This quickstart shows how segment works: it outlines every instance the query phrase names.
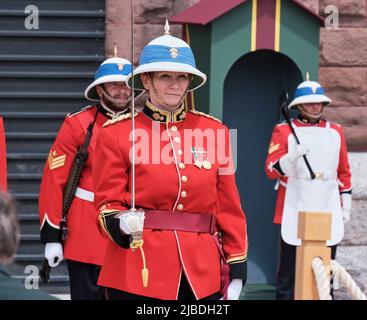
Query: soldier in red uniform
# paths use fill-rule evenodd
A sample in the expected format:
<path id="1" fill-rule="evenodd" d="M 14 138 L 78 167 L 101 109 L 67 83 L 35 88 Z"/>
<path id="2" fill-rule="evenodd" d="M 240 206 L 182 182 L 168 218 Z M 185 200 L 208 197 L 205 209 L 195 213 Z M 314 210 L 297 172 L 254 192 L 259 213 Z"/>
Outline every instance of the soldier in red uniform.
<path id="1" fill-rule="evenodd" d="M 296 246 L 301 244 L 297 234 L 298 220 L 298 212 L 302 211 L 327 212 L 332 212 L 332 239 L 326 243 L 332 247 L 332 258 L 335 258 L 336 250 L 336 244 L 342 240 L 344 232 L 344 223 L 350 219 L 351 205 L 351 177 L 346 144 L 342 127 L 321 117 L 324 106 L 332 102 L 324 93 L 324 89 L 317 82 L 306 80 L 297 87 L 294 100 L 289 104 L 288 109 L 297 108 L 299 112 L 299 117 L 290 121 L 301 144 L 297 144 L 289 125 L 285 122 L 275 126 L 269 147 L 265 170 L 270 179 L 278 179 L 278 193 L 274 220 L 274 224 L 281 224 L 281 245 L 280 260 L 277 278 L 277 299 L 294 299 L 295 260 Z M 302 155 L 306 155 L 310 165 L 315 174 L 316 178 L 312 179 Z"/>
<path id="2" fill-rule="evenodd" d="M 139 66 L 134 72 L 136 88 L 145 89 L 149 96 L 143 111 L 135 115 L 135 187 L 133 191 L 132 168 L 130 158 L 131 144 L 126 142 L 131 136 L 132 114 L 106 123 L 99 136 L 93 166 L 96 199 L 95 204 L 99 212 L 100 225 L 110 240 L 108 244 L 98 283 L 104 287 L 107 299 L 219 299 L 221 284 L 221 251 L 225 261 L 229 266 L 230 285 L 222 291 L 230 299 L 238 299 L 246 278 L 247 245 L 246 219 L 240 203 L 230 156 L 229 129 L 218 120 L 206 114 L 192 110 L 185 110 L 183 100 L 187 91 L 196 89 L 206 81 L 206 76 L 196 68 L 191 49 L 187 43 L 168 34 L 166 26 L 166 34 L 151 41 L 142 51 Z M 143 242 L 139 242 L 135 250 L 130 249 L 131 241 L 135 245 L 134 234 L 141 232 Z M 218 241 L 216 231 L 221 233 L 222 248 Z"/>
<path id="3" fill-rule="evenodd" d="M 6 192 L 7 190 L 7 169 L 6 150 L 6 145 L 5 136 L 2 117 L 0 117 L 0 191 L 2 191 Z"/>
<path id="4" fill-rule="evenodd" d="M 127 113 L 131 90 L 126 84 L 127 76 L 132 70 L 131 63 L 125 59 L 114 57 L 104 61 L 97 70 L 94 82 L 89 85 L 85 91 L 85 97 L 91 101 L 96 103 L 67 116 L 50 151 L 44 169 L 39 198 L 39 212 L 41 227 L 41 239 L 45 246 L 45 255 L 51 267 L 55 267 L 66 257 L 70 281 L 71 299 L 103 299 L 103 293 L 97 285 L 97 281 L 105 250 L 106 242 L 99 229 L 93 204 L 94 198 L 94 193 L 92 177 L 92 163 L 93 155 L 97 147 L 96 142 L 98 134 L 104 123 L 111 118 Z M 95 121 L 88 150 L 89 154 L 81 175 L 68 215 L 68 225 L 69 231 L 67 239 L 61 244 L 60 227 L 60 220 L 62 215 L 63 199 L 63 192 L 67 182 L 76 153 L 84 141 L 89 124 Z"/>

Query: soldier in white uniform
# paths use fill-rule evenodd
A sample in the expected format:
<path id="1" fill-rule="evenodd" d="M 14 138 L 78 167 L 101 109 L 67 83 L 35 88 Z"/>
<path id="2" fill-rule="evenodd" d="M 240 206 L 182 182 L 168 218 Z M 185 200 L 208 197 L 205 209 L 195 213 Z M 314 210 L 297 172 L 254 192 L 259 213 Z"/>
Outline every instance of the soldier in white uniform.
<path id="1" fill-rule="evenodd" d="M 325 94 L 324 90 L 319 83 L 307 80 L 303 82 L 297 87 L 293 101 L 289 104 L 288 109 L 298 109 L 299 113 L 297 118 L 290 121 L 301 144 L 297 143 L 290 127 L 286 122 L 276 125 L 273 132 L 266 162 L 266 173 L 270 179 L 278 179 L 278 194 L 274 219 L 274 224 L 281 224 L 281 246 L 280 261 L 277 279 L 277 299 L 293 299 L 294 293 L 295 258 L 296 246 L 302 244 L 297 234 L 298 222 L 298 211 L 332 212 L 332 237 L 327 244 L 332 247 L 332 259 L 336 255 L 336 244 L 342 240 L 344 233 L 344 223 L 350 219 L 351 205 L 351 177 L 346 144 L 342 127 L 323 118 L 322 113 L 325 106 L 332 102 Z M 315 175 L 313 180 L 302 156 L 306 155 L 312 169 Z"/>

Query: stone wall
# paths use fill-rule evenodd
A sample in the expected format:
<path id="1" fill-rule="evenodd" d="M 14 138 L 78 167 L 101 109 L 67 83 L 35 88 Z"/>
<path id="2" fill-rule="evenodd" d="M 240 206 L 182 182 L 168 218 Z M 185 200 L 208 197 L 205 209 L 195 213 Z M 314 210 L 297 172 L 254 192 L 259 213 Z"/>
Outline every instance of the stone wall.
<path id="1" fill-rule="evenodd" d="M 367 153 L 352 152 L 348 154 L 351 167 L 353 191 L 353 199 L 351 220 L 346 225 L 344 239 L 337 249 L 337 261 L 342 264 L 351 275 L 363 292 L 367 295 L 367 181 L 366 177 L 367 169 Z M 346 294 L 346 290 L 342 289 L 336 296 L 338 298 L 348 299 L 351 295 Z"/>
<path id="2" fill-rule="evenodd" d="M 133 10 L 134 14 L 134 64 L 138 63 L 139 54 L 144 46 L 151 40 L 163 34 L 165 19 L 180 12 L 199 1 L 197 0 L 134 0 Z M 118 46 L 119 56 L 128 58 L 130 61 L 132 56 L 131 47 L 132 40 L 131 31 L 131 0 L 106 0 L 106 56 L 112 56 L 115 42 Z M 177 36 L 181 37 L 182 33 L 182 29 L 181 25 L 171 25 L 171 34 Z"/>
<path id="3" fill-rule="evenodd" d="M 320 58 L 320 81 L 326 88 L 333 101 L 332 107 L 325 111 L 327 115 L 330 119 L 342 124 L 344 128 L 348 145 L 350 151 L 367 151 L 367 15 L 366 11 L 367 5 L 367 0 L 320 0 L 319 11 L 320 15 L 326 16 L 324 13 L 326 6 L 333 5 L 337 7 L 339 11 L 339 28 L 335 30 L 321 29 Z"/>
<path id="4" fill-rule="evenodd" d="M 338 249 L 337 259 L 347 270 L 363 291 L 367 294 L 367 152 L 367 23 L 367 0 L 319 0 L 319 14 L 326 17 L 325 10 L 326 6 L 333 5 L 337 7 L 339 12 L 339 28 L 329 30 L 325 28 L 321 28 L 320 51 L 320 73 L 319 80 L 325 87 L 333 102 L 331 107 L 324 110 L 327 118 L 343 125 L 349 151 L 357 151 L 348 153 L 352 174 L 353 198 L 353 204 L 351 221 L 346 224 L 345 237 Z M 345 299 L 351 297 L 346 294 L 346 289 L 336 292 L 336 297 Z"/>

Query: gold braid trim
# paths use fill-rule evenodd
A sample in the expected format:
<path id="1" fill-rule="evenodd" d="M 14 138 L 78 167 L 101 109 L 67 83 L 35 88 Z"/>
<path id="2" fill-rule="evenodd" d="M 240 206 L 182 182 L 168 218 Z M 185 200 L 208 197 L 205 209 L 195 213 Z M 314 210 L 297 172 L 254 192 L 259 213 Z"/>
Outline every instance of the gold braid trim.
<path id="1" fill-rule="evenodd" d="M 132 114 L 130 111 L 129 113 L 118 116 L 117 118 L 111 119 L 107 121 L 103 124 L 103 127 L 106 127 L 114 124 L 118 122 L 123 121 L 123 120 L 132 118 Z M 138 114 L 138 111 L 137 113 L 136 111 L 134 116 L 135 118 Z"/>
<path id="2" fill-rule="evenodd" d="M 193 113 L 194 114 L 204 116 L 208 118 L 212 119 L 220 123 L 222 123 L 222 121 L 208 114 L 195 110 L 190 110 L 189 112 Z"/>
<path id="3" fill-rule="evenodd" d="M 247 253 L 245 254 L 240 256 L 227 259 L 227 261 L 226 261 L 228 264 L 241 263 L 246 261 L 247 259 Z"/>
<path id="4" fill-rule="evenodd" d="M 109 213 L 109 214 L 104 213 L 100 213 L 98 216 L 98 220 L 100 225 L 102 229 L 108 236 L 113 242 L 115 242 L 112 236 L 108 230 L 106 224 L 106 222 L 105 217 L 114 213 L 119 212 L 115 210 L 116 211 L 110 212 Z"/>

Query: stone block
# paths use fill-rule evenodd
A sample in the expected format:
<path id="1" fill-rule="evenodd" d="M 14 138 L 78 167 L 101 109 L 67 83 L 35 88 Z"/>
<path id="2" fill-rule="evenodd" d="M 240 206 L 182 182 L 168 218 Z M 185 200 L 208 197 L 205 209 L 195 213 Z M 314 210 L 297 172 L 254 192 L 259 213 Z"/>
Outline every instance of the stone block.
<path id="1" fill-rule="evenodd" d="M 333 101 L 333 106 L 367 106 L 367 68 L 359 68 L 355 67 L 347 68 L 339 68 L 333 67 L 325 68 L 321 67 L 319 71 L 319 82 L 325 87 L 327 94 Z"/>
<path id="2" fill-rule="evenodd" d="M 355 107 L 335 107 L 333 104 L 329 107 L 325 108 L 323 114 L 328 120 L 333 121 L 343 126 L 345 137 L 347 143 L 348 151 L 362 152 L 367 150 L 367 107 L 361 107 L 363 106 Z"/>
<path id="3" fill-rule="evenodd" d="M 367 200 L 353 200 L 352 208 L 352 212 L 350 221 L 345 224 L 345 232 L 343 240 L 341 245 L 350 245 L 367 246 L 367 214 L 366 216 L 367 210 Z M 366 261 L 367 263 L 367 256 Z"/>
<path id="4" fill-rule="evenodd" d="M 336 6 L 338 8 L 339 14 L 341 17 L 346 16 L 351 16 L 355 17 L 364 18 L 366 17 L 366 1 L 364 0 L 320 0 L 319 9 L 320 16 L 321 15 L 325 13 L 325 8 L 330 5 Z"/>
<path id="5" fill-rule="evenodd" d="M 342 28 L 335 30 L 329 30 L 322 28 L 320 32 L 320 66 L 367 66 L 367 28 Z"/>

